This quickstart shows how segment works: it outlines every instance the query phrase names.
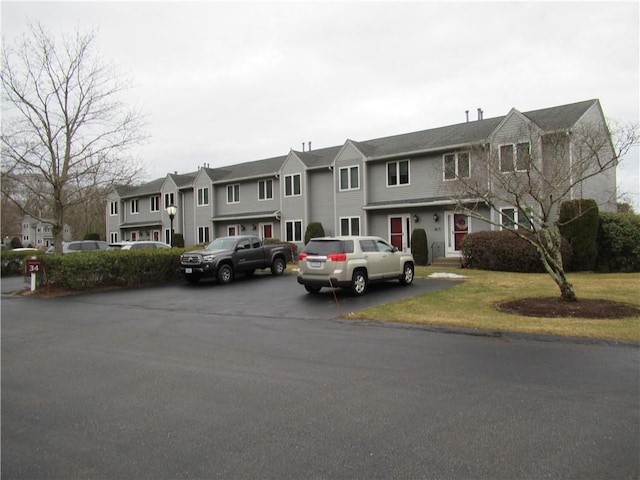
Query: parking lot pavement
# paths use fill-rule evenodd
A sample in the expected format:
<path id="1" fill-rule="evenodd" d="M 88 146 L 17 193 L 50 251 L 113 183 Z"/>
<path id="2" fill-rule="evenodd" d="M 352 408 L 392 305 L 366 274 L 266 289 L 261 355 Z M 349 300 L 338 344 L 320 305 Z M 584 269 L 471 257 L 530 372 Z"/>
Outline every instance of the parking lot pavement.
<path id="1" fill-rule="evenodd" d="M 139 308 L 147 305 L 152 308 L 162 305 L 164 309 L 182 312 L 207 313 L 235 316 L 257 316 L 281 318 L 318 319 L 331 319 L 352 311 L 413 296 L 440 289 L 454 286 L 456 282 L 444 280 L 415 280 L 411 286 L 400 286 L 398 281 L 370 285 L 368 293 L 361 297 L 353 297 L 347 290 L 323 288 L 319 294 L 308 294 L 304 288 L 297 283 L 295 275 L 291 274 L 275 277 L 266 272 L 249 277 L 240 276 L 230 285 L 221 285 L 213 280 L 206 280 L 194 285 L 184 282 L 164 286 L 116 290 L 104 292 L 86 293 L 67 297 L 69 301 L 125 305 L 134 305 Z"/>
<path id="2" fill-rule="evenodd" d="M 60 478 L 210 479 L 256 478 L 293 479 L 322 478 L 405 479 L 409 478 L 490 479 L 539 478 L 639 478 L 640 422 L 638 404 L 638 349 L 454 335 L 403 328 L 373 328 L 366 324 L 333 320 L 339 313 L 331 290 L 318 296 L 307 295 L 291 275 L 277 278 L 261 275 L 224 286 L 183 284 L 51 298 L 2 295 L 1 377 L 2 477 L 15 479 Z M 343 311 L 451 285 L 425 280 L 405 289 L 391 284 L 358 299 L 336 292 Z"/>

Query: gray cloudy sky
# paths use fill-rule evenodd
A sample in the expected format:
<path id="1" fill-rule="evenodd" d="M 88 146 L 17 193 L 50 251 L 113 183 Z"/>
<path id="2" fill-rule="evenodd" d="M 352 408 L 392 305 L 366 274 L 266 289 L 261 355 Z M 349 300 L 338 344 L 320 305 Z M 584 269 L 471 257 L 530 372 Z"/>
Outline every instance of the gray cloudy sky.
<path id="1" fill-rule="evenodd" d="M 283 155 L 311 140 L 313 149 L 343 144 L 346 139 L 364 140 L 463 122 L 468 109 L 473 120 L 480 106 L 486 118 L 505 115 L 513 106 L 522 112 L 599 97 L 606 117 L 626 122 L 639 122 L 639 2 L 402 2 L 394 1 L 202 2 L 1 2 L 2 35 L 6 42 L 23 32 L 27 21 L 39 21 L 52 32 L 97 29 L 99 52 L 134 82 L 126 100 L 137 103 L 147 115 L 150 141 L 140 149 L 147 166 L 147 179 L 162 177 L 169 171 L 189 172 L 206 162 L 213 167 Z M 640 163 L 637 146 L 617 171 L 621 190 L 630 192 L 637 211 L 640 206 Z"/>

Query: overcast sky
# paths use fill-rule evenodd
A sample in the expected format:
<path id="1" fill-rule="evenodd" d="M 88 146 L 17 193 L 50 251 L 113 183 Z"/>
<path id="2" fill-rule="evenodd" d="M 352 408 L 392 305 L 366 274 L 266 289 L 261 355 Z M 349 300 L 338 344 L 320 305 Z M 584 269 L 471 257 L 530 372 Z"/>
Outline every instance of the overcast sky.
<path id="1" fill-rule="evenodd" d="M 346 139 L 365 140 L 464 122 L 466 109 L 475 120 L 477 108 L 483 108 L 485 118 L 505 115 L 512 107 L 525 111 L 599 98 L 606 117 L 638 124 L 640 99 L 639 2 L 399 2 L 395 1 L 199 2 L 13 2 L 1 1 L 2 37 L 8 42 L 26 30 L 27 21 L 40 22 L 53 33 L 97 30 L 99 52 L 134 83 L 126 99 L 140 107 L 147 116 L 149 141 L 140 151 L 147 166 L 147 180 L 164 176 L 169 172 L 189 173 L 205 162 L 214 167 L 284 155 L 310 141 L 313 149 L 343 144 Z M 617 171 L 620 190 L 631 193 L 636 211 L 640 211 L 640 163 L 637 145 Z"/>

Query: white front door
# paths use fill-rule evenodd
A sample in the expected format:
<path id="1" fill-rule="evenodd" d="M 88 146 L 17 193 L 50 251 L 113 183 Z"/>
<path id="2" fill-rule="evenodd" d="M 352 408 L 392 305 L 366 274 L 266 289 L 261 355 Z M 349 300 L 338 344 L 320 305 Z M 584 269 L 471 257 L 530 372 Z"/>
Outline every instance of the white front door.
<path id="1" fill-rule="evenodd" d="M 470 231 L 470 218 L 466 215 L 453 212 L 445 212 L 445 226 L 447 234 L 446 240 L 445 253 L 446 256 L 457 256 L 461 255 L 461 241 Z"/>

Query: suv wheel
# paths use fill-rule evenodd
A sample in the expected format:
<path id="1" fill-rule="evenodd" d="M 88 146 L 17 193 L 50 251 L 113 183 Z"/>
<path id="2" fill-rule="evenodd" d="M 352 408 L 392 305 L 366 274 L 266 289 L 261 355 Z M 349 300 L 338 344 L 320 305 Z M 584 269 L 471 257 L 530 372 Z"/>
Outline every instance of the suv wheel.
<path id="1" fill-rule="evenodd" d="M 400 284 L 403 285 L 409 285 L 413 282 L 414 276 L 414 267 L 411 263 L 407 263 L 404 265 L 404 269 L 403 274 L 400 278 Z"/>
<path id="2" fill-rule="evenodd" d="M 275 258 L 271 266 L 271 271 L 272 275 L 277 276 L 281 276 L 283 273 L 286 267 L 285 261 L 281 258 Z"/>
<path id="3" fill-rule="evenodd" d="M 356 270 L 353 274 L 352 280 L 351 291 L 354 295 L 359 296 L 363 295 L 366 292 L 368 280 L 365 271 L 361 270 Z"/>
<path id="4" fill-rule="evenodd" d="M 219 284 L 226 284 L 230 283 L 233 279 L 233 271 L 230 265 L 225 264 L 220 267 L 218 271 L 217 277 Z"/>

